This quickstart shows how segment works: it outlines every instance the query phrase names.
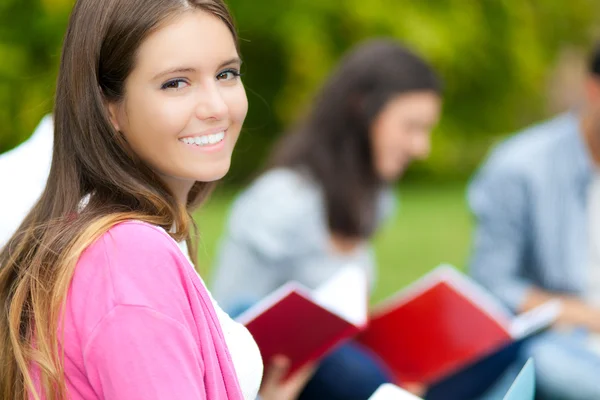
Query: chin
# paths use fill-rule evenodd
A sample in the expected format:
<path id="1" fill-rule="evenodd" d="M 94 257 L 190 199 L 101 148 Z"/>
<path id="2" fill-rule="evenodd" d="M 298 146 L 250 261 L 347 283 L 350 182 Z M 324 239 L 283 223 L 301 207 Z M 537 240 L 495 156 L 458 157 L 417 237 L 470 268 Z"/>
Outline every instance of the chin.
<path id="1" fill-rule="evenodd" d="M 390 171 L 382 176 L 383 181 L 387 183 L 391 184 L 399 180 L 403 177 L 406 168 L 403 167 L 402 169 L 398 170 Z"/>
<path id="2" fill-rule="evenodd" d="M 211 165 L 210 168 L 203 168 L 202 173 L 196 174 L 195 179 L 196 181 L 207 182 L 212 182 L 217 181 L 223 178 L 228 172 L 230 168 L 230 162 L 225 162 L 218 165 Z"/>

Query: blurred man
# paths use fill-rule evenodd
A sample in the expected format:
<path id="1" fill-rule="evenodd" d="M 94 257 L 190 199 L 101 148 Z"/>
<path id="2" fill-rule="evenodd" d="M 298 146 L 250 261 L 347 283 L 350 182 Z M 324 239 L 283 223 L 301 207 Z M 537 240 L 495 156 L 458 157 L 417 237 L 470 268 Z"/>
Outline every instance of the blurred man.
<path id="1" fill-rule="evenodd" d="M 475 177 L 468 190 L 468 201 L 477 221 L 470 268 L 472 276 L 517 312 L 526 311 L 551 299 L 561 299 L 562 312 L 554 328 L 530 340 L 522 349 L 522 358 L 535 357 L 539 393 L 546 399 L 600 399 L 600 354 L 594 344 L 600 332 L 600 47 L 591 59 L 583 104 L 579 109 L 528 129 L 498 146 Z"/>
<path id="2" fill-rule="evenodd" d="M 41 194 L 46 184 L 51 162 L 53 139 L 53 124 L 51 116 L 46 116 L 42 120 L 31 137 L 27 141 L 10 151 L 0 155 L 0 208 L 0 248 L 4 245 L 15 231 Z"/>

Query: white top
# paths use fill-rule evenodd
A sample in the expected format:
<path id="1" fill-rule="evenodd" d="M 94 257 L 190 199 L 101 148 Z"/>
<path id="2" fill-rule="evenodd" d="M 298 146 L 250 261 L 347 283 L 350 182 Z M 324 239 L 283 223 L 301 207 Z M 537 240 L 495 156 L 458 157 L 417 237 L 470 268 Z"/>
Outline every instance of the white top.
<path id="1" fill-rule="evenodd" d="M 589 265 L 588 270 L 587 293 L 587 301 L 592 305 L 600 307 L 600 172 L 597 171 L 594 175 L 588 191 L 588 231 L 589 235 L 588 252 L 588 261 Z"/>
<path id="2" fill-rule="evenodd" d="M 226 313 L 222 309 L 207 289 L 210 296 L 222 329 L 228 349 L 232 359 L 240 387 L 245 400 L 254 400 L 257 398 L 263 374 L 263 364 L 261 355 L 258 346 L 249 331 L 241 324 L 235 321 Z M 190 262 L 190 265 L 193 269 L 186 242 L 179 242 L 178 244 L 183 253 Z M 201 277 L 202 283 L 206 286 Z"/>
<path id="3" fill-rule="evenodd" d="M 35 204 L 45 187 L 51 164 L 53 140 L 53 124 L 51 116 L 46 116 L 40 122 L 32 136 L 26 141 L 10 151 L 0 155 L 0 205 L 0 248 L 6 243 Z"/>

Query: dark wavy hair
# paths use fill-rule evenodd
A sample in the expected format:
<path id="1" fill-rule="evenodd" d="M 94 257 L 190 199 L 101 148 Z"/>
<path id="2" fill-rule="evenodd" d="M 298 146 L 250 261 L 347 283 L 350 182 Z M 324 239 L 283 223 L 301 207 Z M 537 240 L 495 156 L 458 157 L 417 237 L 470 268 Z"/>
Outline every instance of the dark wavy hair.
<path id="1" fill-rule="evenodd" d="M 374 168 L 370 137 L 370 129 L 375 119 L 389 101 L 397 95 L 418 91 L 431 91 L 441 95 L 441 81 L 431 67 L 422 59 L 395 41 L 384 39 L 366 41 L 346 55 L 319 92 L 307 116 L 286 135 L 282 139 L 275 148 L 270 167 L 288 167 L 306 169 L 312 177 L 323 188 L 330 231 L 348 237 L 370 237 L 376 228 L 376 203 L 377 194 L 383 185 Z"/>

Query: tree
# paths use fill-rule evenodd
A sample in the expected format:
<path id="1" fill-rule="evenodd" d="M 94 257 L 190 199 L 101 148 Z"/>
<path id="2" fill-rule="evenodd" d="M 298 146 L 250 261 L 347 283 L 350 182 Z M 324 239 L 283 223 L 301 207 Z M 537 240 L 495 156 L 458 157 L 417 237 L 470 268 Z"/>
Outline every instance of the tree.
<path id="1" fill-rule="evenodd" d="M 433 154 L 428 162 L 419 166 L 414 173 L 436 177 L 465 176 L 471 173 L 494 138 L 512 131 L 544 115 L 547 78 L 560 50 L 567 45 L 585 48 L 591 43 L 594 24 L 600 16 L 599 3 L 593 0 L 495 0 L 475 1 L 453 0 L 286 0 L 230 0 L 229 4 L 238 22 L 244 66 L 244 79 L 250 102 L 249 115 L 234 158 L 230 181 L 243 181 L 262 164 L 272 143 L 285 128 L 300 116 L 310 104 L 313 95 L 342 54 L 359 41 L 374 36 L 395 37 L 424 56 L 438 69 L 445 82 L 444 116 L 434 138 Z M 2 0 L 0 7 L 0 59 L 7 60 L 0 63 L 0 151 L 4 151 L 26 138 L 44 113 L 50 112 L 60 45 L 71 4 L 65 0 Z"/>

